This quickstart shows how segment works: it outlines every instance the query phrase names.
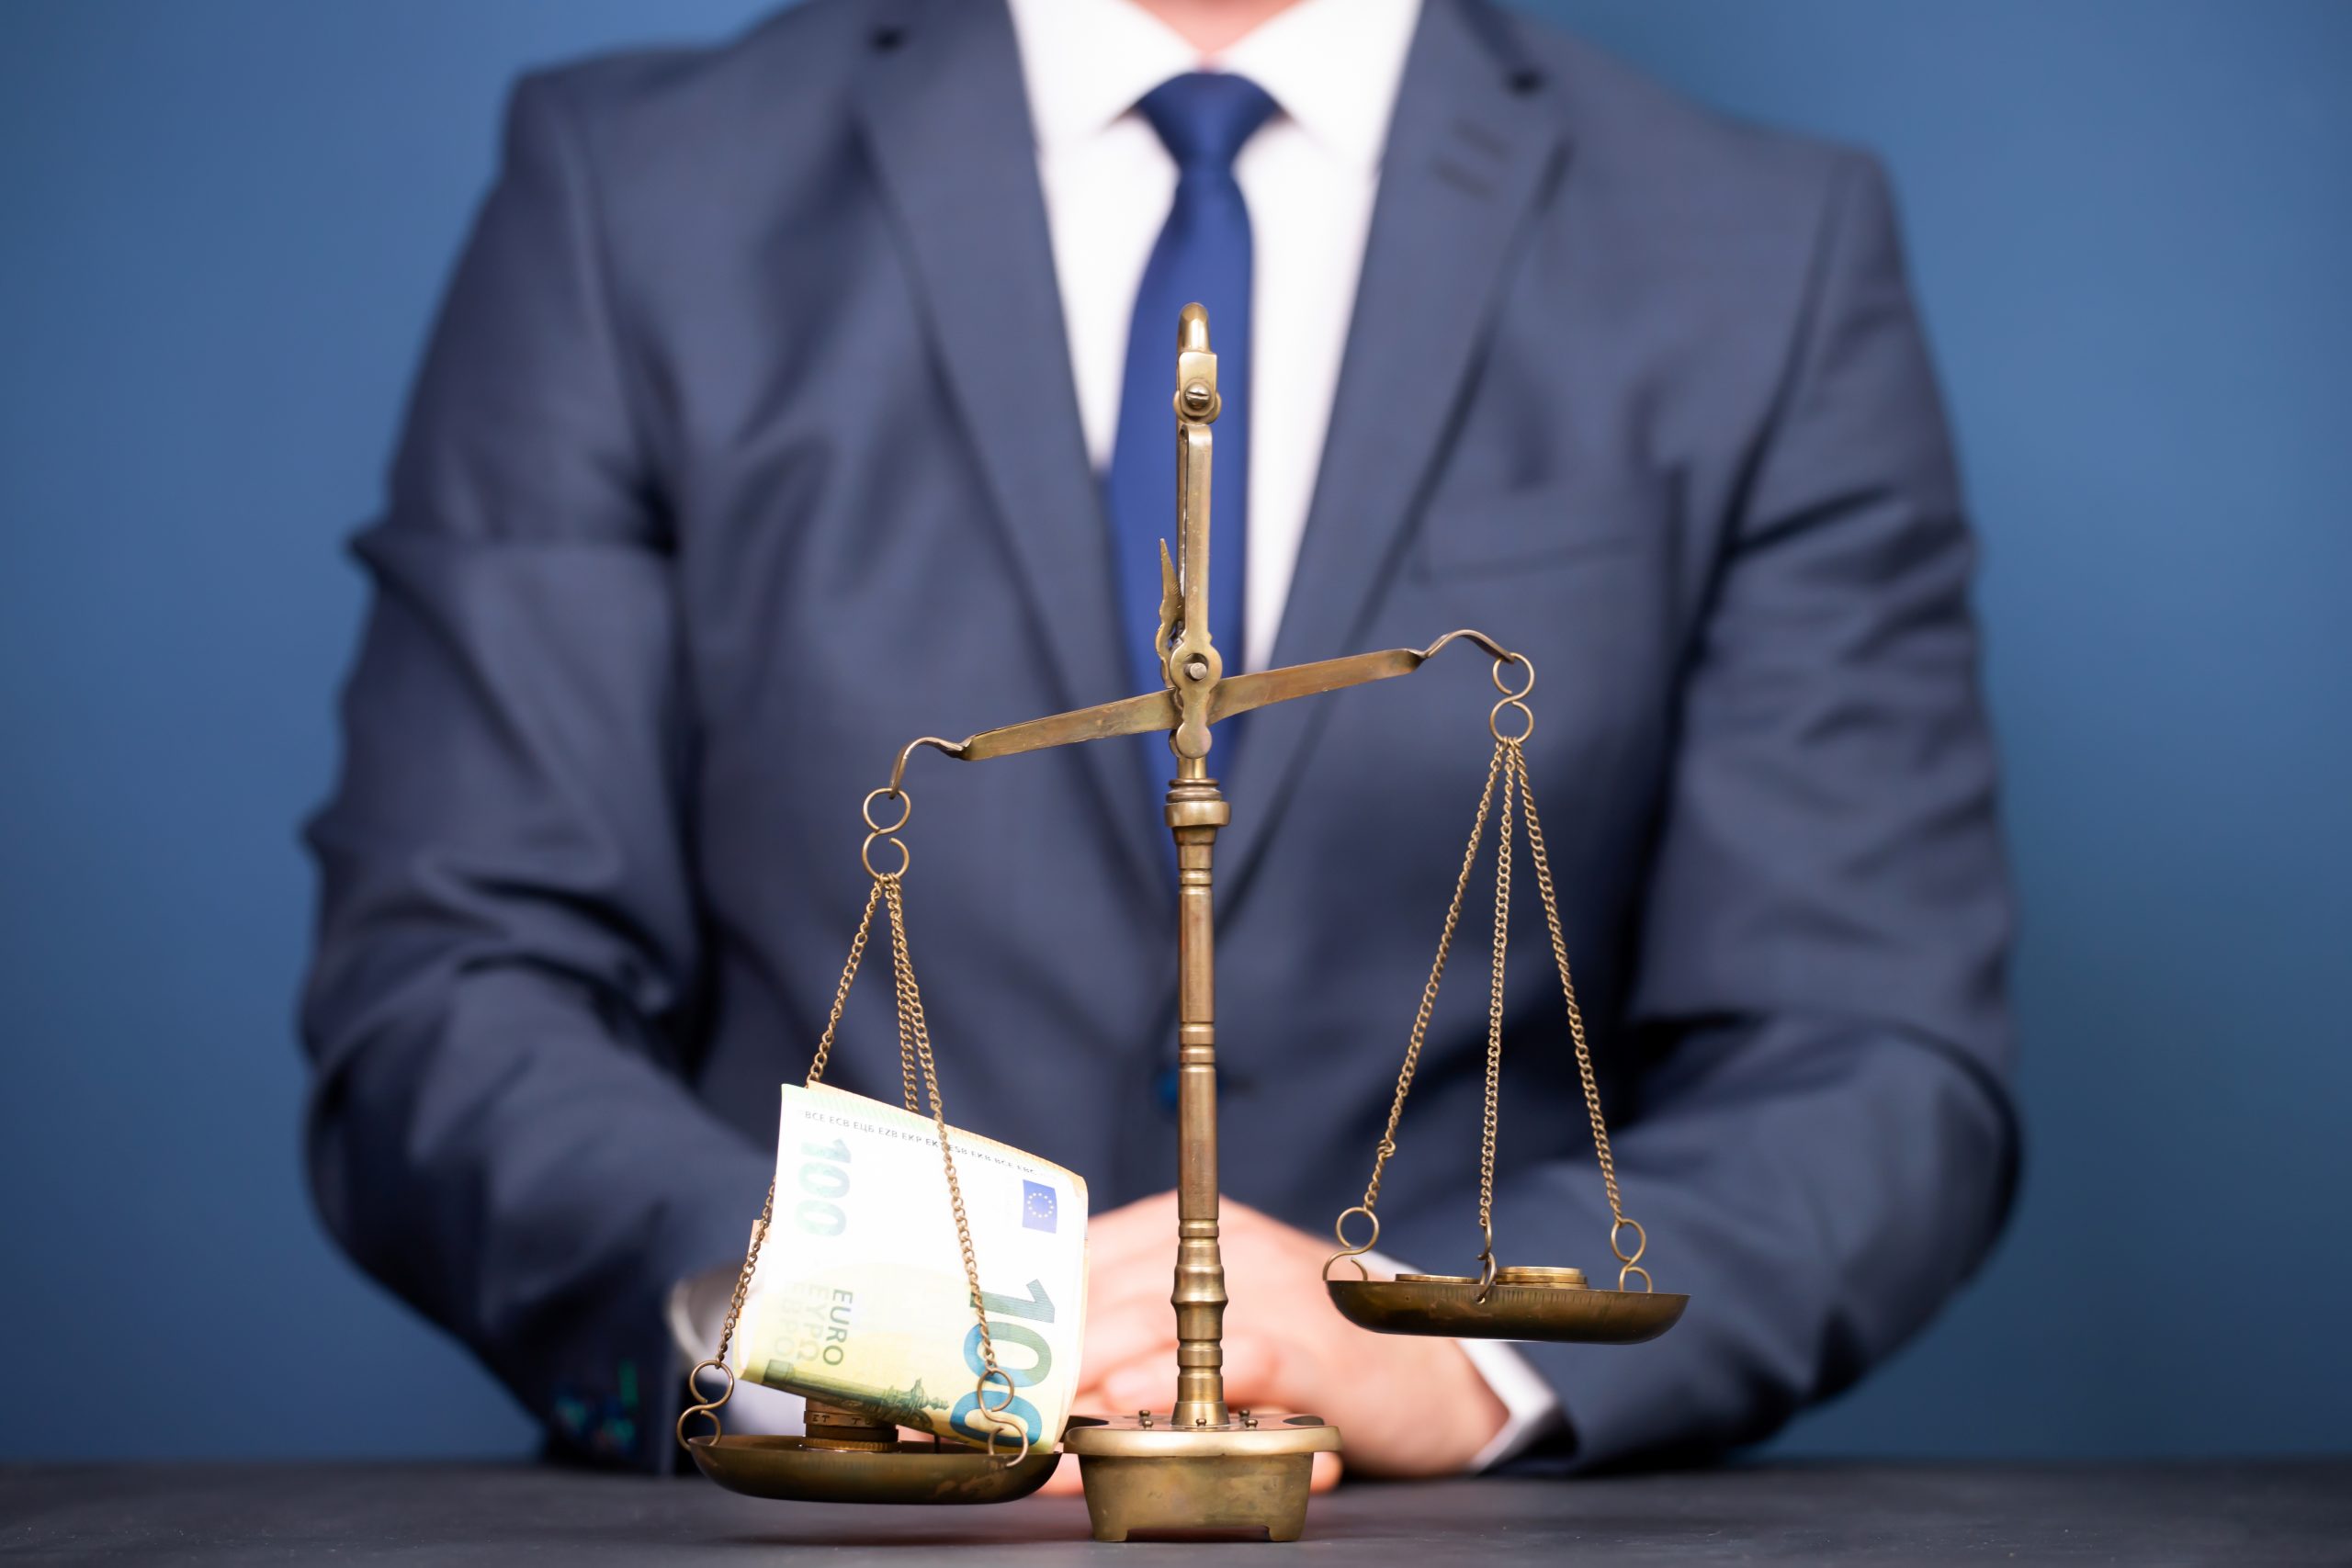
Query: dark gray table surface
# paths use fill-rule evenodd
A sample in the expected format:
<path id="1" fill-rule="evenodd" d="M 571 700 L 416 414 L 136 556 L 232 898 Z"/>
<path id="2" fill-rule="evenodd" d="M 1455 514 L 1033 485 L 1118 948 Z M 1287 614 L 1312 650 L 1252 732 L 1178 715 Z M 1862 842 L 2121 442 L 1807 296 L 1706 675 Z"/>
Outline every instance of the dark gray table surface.
<path id="1" fill-rule="evenodd" d="M 1088 1540 L 1082 1503 L 1050 1497 L 985 1508 L 841 1508 L 770 1503 L 728 1495 L 696 1477 L 654 1480 L 517 1465 L 291 1464 L 24 1465 L 0 1468 L 0 1560 L 73 1562 L 750 1563 L 813 1556 L 845 1564 L 905 1564 L 950 1551 L 970 1568 L 1131 1560 L 1159 1568 L 1211 1551 L 1331 1568 L 1394 1564 L 1433 1568 L 1533 1564 L 1826 1563 L 2352 1563 L 2352 1459 L 2306 1461 L 2110 1465 L 1791 1464 L 1567 1482 L 1514 1480 L 1348 1486 L 1316 1500 L 1306 1540 L 1295 1545 L 1183 1542 L 1102 1546 Z"/>

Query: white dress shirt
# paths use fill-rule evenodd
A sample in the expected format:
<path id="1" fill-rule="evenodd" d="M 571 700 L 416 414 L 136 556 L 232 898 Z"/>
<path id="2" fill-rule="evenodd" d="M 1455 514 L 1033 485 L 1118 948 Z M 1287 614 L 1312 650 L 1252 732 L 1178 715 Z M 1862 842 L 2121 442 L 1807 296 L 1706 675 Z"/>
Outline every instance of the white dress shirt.
<path id="1" fill-rule="evenodd" d="M 1269 663 L 1312 501 L 1377 190 L 1379 162 L 1421 0 L 1300 0 L 1210 60 L 1132 0 L 1011 0 L 1086 446 L 1098 474 L 1111 463 L 1135 298 L 1178 183 L 1177 166 L 1136 105 L 1170 77 L 1202 69 L 1231 71 L 1257 82 L 1279 107 L 1238 153 L 1234 169 L 1250 212 L 1253 245 L 1250 472 L 1244 631 L 1243 669 Z M 1521 1356 L 1499 1341 L 1459 1343 L 1508 1412 L 1505 1424 L 1469 1467 L 1486 1469 L 1520 1451 L 1559 1420 L 1557 1398 Z M 669 1303 L 672 1329 L 683 1353 L 697 1360 L 714 1347 L 735 1276 L 731 1269 L 681 1283 Z M 743 1383 L 729 1404 L 729 1430 L 798 1430 L 797 1398 Z M 1369 1254 L 1375 1274 L 1405 1267 Z"/>
<path id="2" fill-rule="evenodd" d="M 1244 647 L 1228 672 L 1268 664 L 1305 529 L 1353 305 L 1391 111 L 1420 0 L 1301 0 L 1211 60 L 1130 0 L 1012 0 L 1087 450 L 1100 473 L 1111 463 L 1136 294 L 1175 192 L 1179 170 L 1136 104 L 1169 78 L 1204 68 L 1245 74 L 1272 96 L 1279 109 L 1242 147 L 1234 167 L 1251 216 L 1253 304 Z"/>

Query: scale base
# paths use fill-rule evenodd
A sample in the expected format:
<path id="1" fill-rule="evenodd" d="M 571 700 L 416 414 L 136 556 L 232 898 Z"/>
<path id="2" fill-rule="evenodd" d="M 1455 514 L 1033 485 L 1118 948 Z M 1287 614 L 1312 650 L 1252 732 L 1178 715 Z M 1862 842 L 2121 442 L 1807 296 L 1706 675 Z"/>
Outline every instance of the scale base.
<path id="1" fill-rule="evenodd" d="M 1339 1429 L 1312 1416 L 1251 1417 L 1238 1412 L 1223 1427 L 1172 1427 L 1164 1417 L 1142 1415 L 1113 1420 L 1074 1416 L 1064 1431 L 1063 1450 L 1078 1457 L 1094 1540 L 1119 1543 L 1134 1534 L 1262 1532 L 1270 1541 L 1295 1541 L 1303 1533 L 1315 1452 L 1339 1450 Z"/>

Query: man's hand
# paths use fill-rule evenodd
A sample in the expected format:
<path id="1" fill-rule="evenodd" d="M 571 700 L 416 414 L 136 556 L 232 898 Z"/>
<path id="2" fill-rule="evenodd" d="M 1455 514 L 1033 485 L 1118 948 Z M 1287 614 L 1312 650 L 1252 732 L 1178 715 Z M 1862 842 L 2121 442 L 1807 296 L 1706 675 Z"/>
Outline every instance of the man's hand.
<path id="1" fill-rule="evenodd" d="M 1319 1272 L 1334 1246 L 1227 1199 L 1221 1201 L 1221 1244 L 1228 1296 L 1224 1325 L 1224 1389 L 1229 1405 L 1317 1414 L 1341 1428 L 1347 1461 L 1374 1475 L 1420 1476 L 1458 1472 L 1502 1429 L 1507 1410 L 1458 1346 L 1445 1339 L 1374 1335 L 1349 1323 L 1330 1305 Z M 1168 1409 L 1175 1397 L 1175 1325 L 1170 1303 L 1177 1213 L 1173 1192 L 1140 1201 L 1091 1220 L 1089 1311 L 1078 1412 L 1109 1415 Z M 1318 1491 L 1338 1481 L 1337 1456 L 1317 1455 L 1314 1480 Z M 1075 1465 L 1054 1477 L 1053 1490 L 1076 1491 Z"/>

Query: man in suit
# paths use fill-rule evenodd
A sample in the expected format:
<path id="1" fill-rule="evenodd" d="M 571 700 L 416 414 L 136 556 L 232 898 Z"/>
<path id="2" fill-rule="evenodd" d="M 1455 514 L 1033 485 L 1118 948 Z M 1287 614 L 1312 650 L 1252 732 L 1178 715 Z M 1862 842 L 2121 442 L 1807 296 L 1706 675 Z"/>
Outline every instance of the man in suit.
<path id="1" fill-rule="evenodd" d="M 1148 675 L 1154 536 L 1168 532 L 1171 301 L 1205 299 L 1226 381 L 1216 536 L 1228 673 L 1487 628 L 1542 670 L 1531 756 L 1626 1191 L 1660 1285 L 1692 1295 L 1683 1325 L 1644 1348 L 1471 1346 L 1362 1334 L 1321 1300 L 1319 1230 L 1361 1191 L 1489 748 L 1479 661 L 1250 716 L 1212 758 L 1234 809 L 1216 856 L 1229 1396 L 1322 1413 L 1370 1472 L 1593 1467 L 1748 1441 L 1852 1380 L 1915 1329 L 1981 1258 L 2004 1214 L 2016 1154 L 2002 973 L 2009 920 L 1967 591 L 1973 549 L 1882 174 L 1862 155 L 1724 122 L 1486 0 L 811 0 L 723 49 L 622 56 L 527 79 L 514 95 L 505 152 L 422 370 L 383 520 L 358 541 L 377 599 L 345 700 L 346 766 L 311 836 L 325 875 L 320 949 L 307 999 L 312 1178 L 325 1220 L 362 1265 L 470 1344 L 571 1450 L 666 1464 L 678 1315 L 737 1262 L 767 1175 L 775 1083 L 803 1070 L 865 887 L 856 809 L 901 744 L 1123 696 Z M 956 1121 L 1081 1170 L 1098 1202 L 1084 1409 L 1168 1399 L 1174 929 L 1155 768 L 1122 741 L 910 773 L 913 933 Z M 1592 1260 L 1608 1222 L 1549 964 L 1512 965 L 1495 1227 L 1506 1261 Z M 1484 1009 L 1442 1005 L 1383 1194 L 1384 1253 L 1453 1272 L 1474 1252 Z M 892 1094 L 887 1008 L 853 999 L 831 1082 Z"/>

